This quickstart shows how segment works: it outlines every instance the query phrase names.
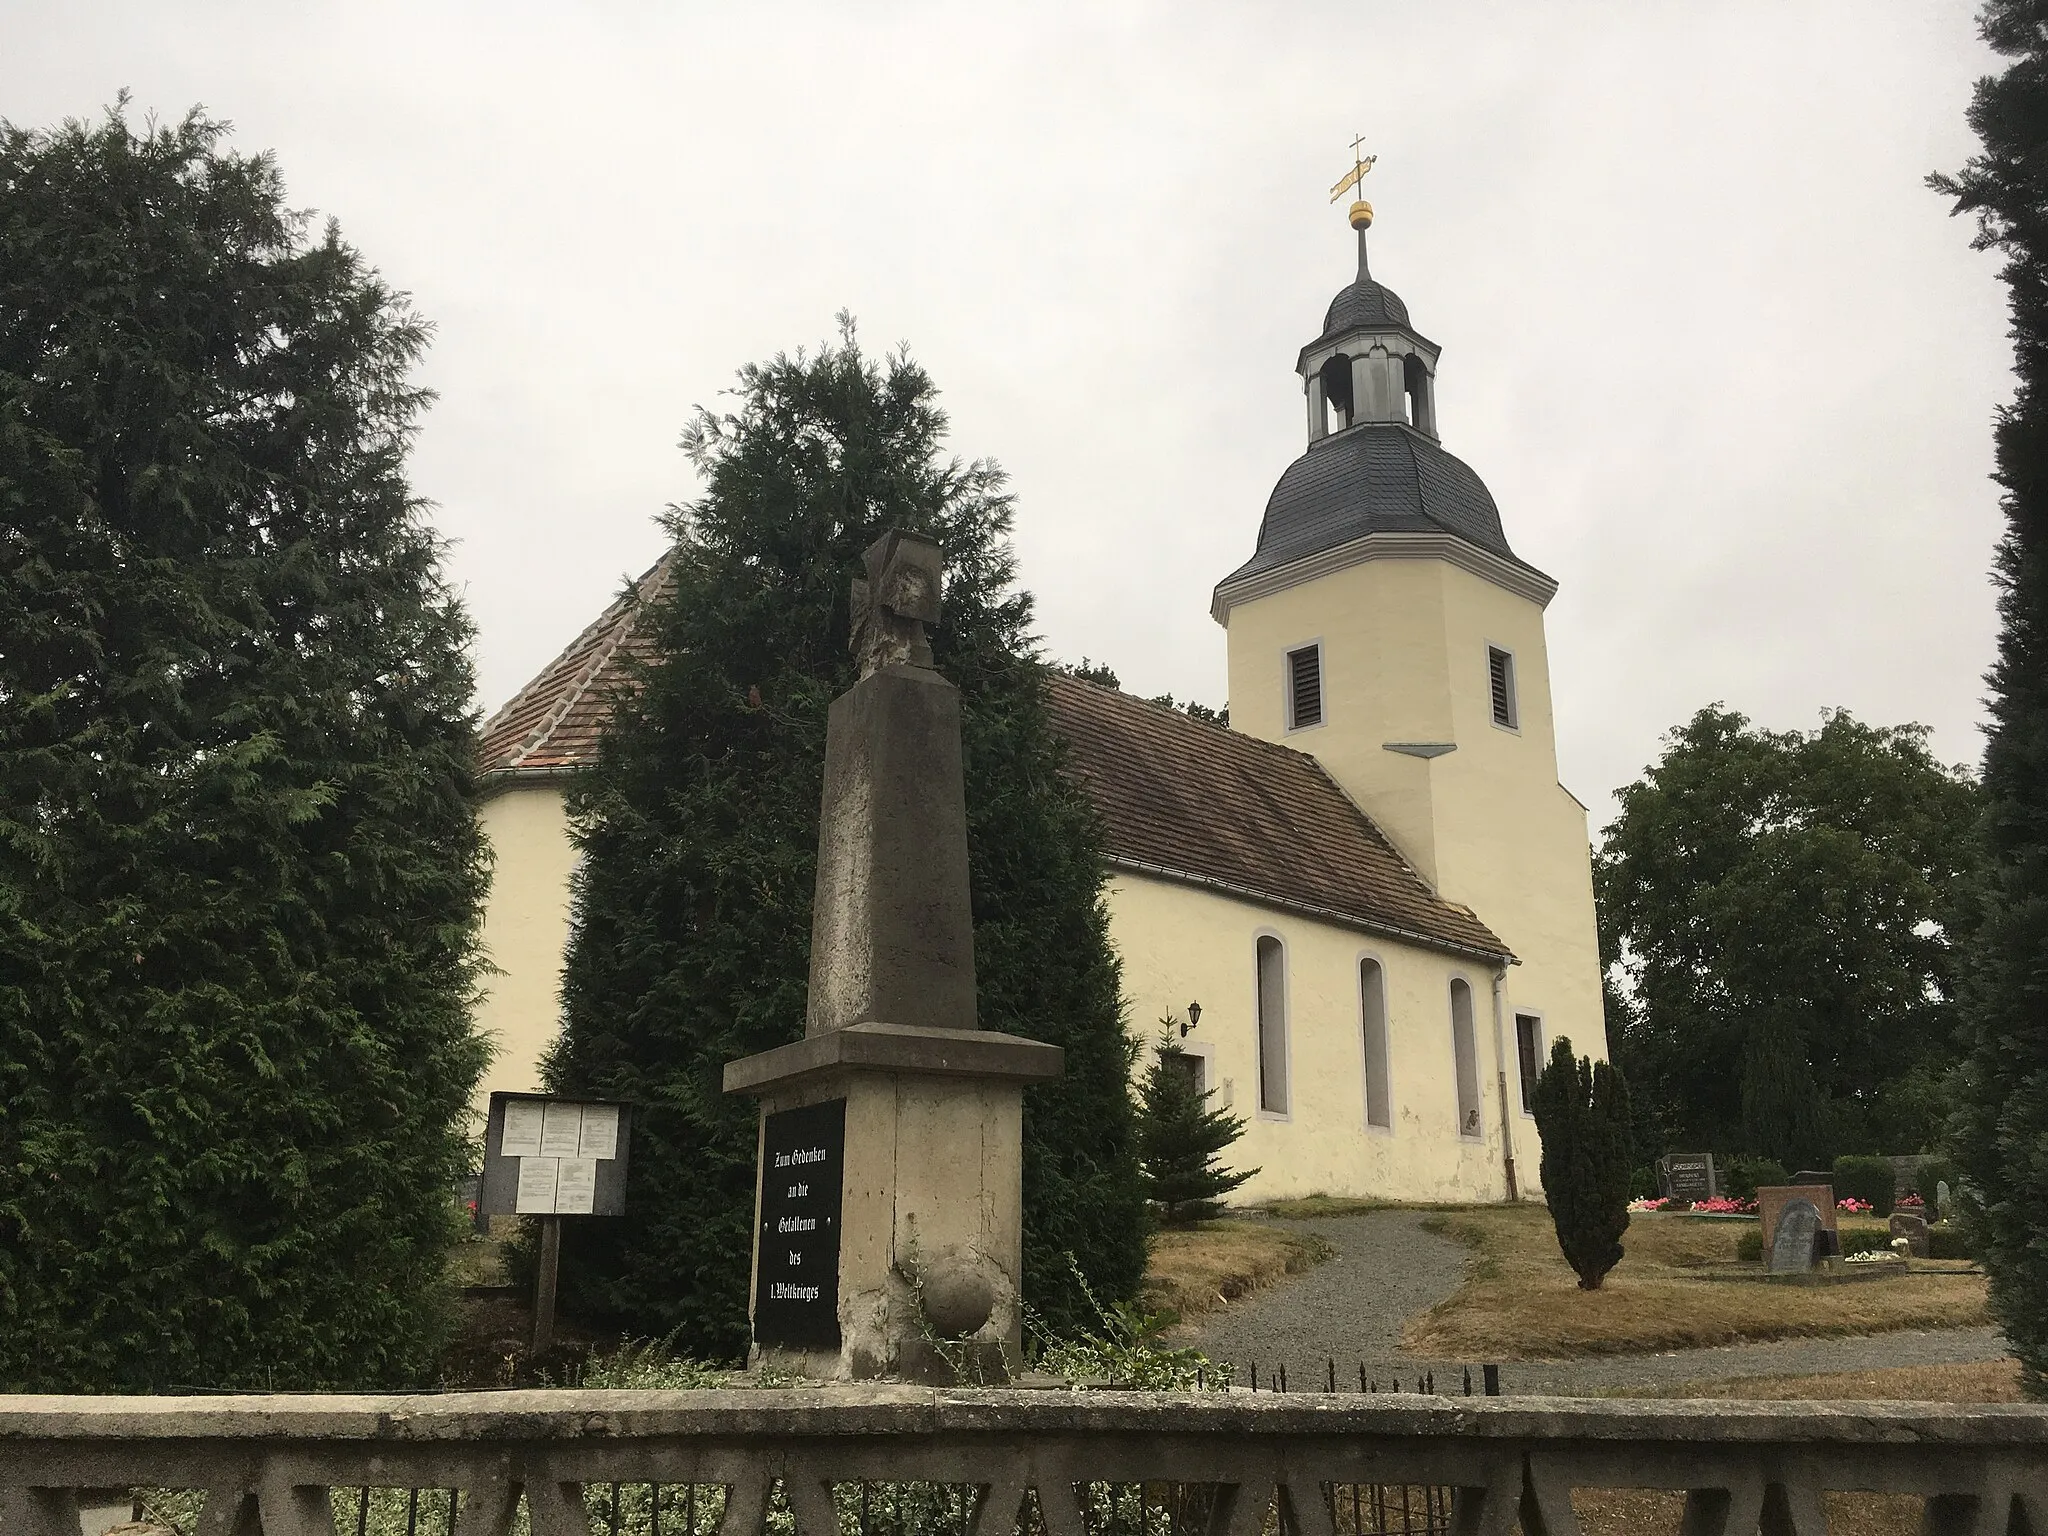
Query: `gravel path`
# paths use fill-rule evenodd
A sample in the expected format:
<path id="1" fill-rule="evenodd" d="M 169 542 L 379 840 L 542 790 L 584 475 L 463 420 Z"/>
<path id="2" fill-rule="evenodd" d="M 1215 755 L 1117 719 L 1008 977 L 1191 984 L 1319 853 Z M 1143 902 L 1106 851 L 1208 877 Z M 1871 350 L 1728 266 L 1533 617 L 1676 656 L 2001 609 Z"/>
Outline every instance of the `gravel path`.
<path id="1" fill-rule="evenodd" d="M 1337 1250 L 1332 1260 L 1202 1320 L 1186 1339 L 1218 1362 L 1234 1364 L 1241 1384 L 1256 1361 L 1262 1388 L 1284 1364 L 1291 1389 L 1320 1391 L 1333 1358 L 1340 1388 L 1355 1390 L 1360 1362 L 1382 1389 L 1433 1370 L 1439 1390 L 1461 1390 L 1463 1362 L 1418 1359 L 1401 1350 L 1403 1320 L 1453 1293 L 1463 1278 L 1467 1250 L 1421 1228 L 1419 1211 L 1384 1211 L 1279 1225 L 1322 1238 Z M 1965 1328 L 1830 1339 L 1797 1339 L 1664 1353 L 1550 1362 L 1503 1363 L 1501 1369 L 1504 1392 L 1569 1394 L 1658 1387 L 1728 1377 L 1850 1371 L 1897 1366 L 1961 1363 L 2002 1358 L 2008 1351 L 1993 1328 Z"/>
<path id="2" fill-rule="evenodd" d="M 1328 1241 L 1337 1251 L 1331 1260 L 1201 1320 L 1191 1341 L 1216 1361 L 1237 1363 L 1243 1380 L 1252 1361 L 1259 1362 L 1262 1384 L 1279 1364 L 1286 1363 L 1291 1386 L 1323 1380 L 1326 1358 L 1335 1356 L 1355 1386 L 1357 1363 L 1406 1362 L 1399 1343 L 1403 1320 L 1455 1292 L 1464 1277 L 1467 1249 L 1421 1229 L 1422 1212 L 1380 1211 L 1351 1216 L 1275 1224 Z"/>

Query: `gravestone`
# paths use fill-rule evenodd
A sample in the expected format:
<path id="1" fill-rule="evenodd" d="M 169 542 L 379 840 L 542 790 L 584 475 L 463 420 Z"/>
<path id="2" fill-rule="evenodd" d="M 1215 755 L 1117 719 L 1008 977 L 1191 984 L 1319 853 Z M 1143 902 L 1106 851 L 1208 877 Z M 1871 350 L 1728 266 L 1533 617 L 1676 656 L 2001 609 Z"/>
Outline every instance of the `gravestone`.
<path id="1" fill-rule="evenodd" d="M 1916 1211 L 1894 1211 L 1889 1220 L 1889 1235 L 1895 1240 L 1902 1239 L 1906 1240 L 1910 1254 L 1915 1257 L 1925 1258 L 1929 1256 L 1929 1240 L 1927 1224 L 1923 1214 Z"/>
<path id="2" fill-rule="evenodd" d="M 1670 1153 L 1659 1160 L 1659 1172 L 1664 1196 L 1696 1202 L 1712 1198 L 1719 1194 L 1716 1168 L 1711 1153 Z"/>
<path id="3" fill-rule="evenodd" d="M 938 545 L 924 537 L 894 531 L 871 546 L 852 594 L 853 638 L 861 677 L 829 710 L 805 1037 L 726 1066 L 724 1090 L 761 1099 L 753 1289 L 753 1363 L 833 1381 L 891 1376 L 941 1384 L 1001 1381 L 1022 1363 L 1022 1091 L 1064 1071 L 1059 1047 L 978 1028 L 958 691 L 934 669 L 925 627 L 939 619 L 943 567 Z"/>
<path id="4" fill-rule="evenodd" d="M 1765 1254 L 1767 1271 L 1771 1273 L 1802 1273 L 1811 1269 L 1814 1263 L 1817 1235 L 1823 1230 L 1820 1212 L 1813 1201 L 1802 1197 L 1789 1200 L 1780 1211 Z"/>
<path id="5" fill-rule="evenodd" d="M 1937 1180 L 1935 1199 L 1938 1220 L 1948 1221 L 1951 1217 L 1952 1193 L 1947 1180 Z"/>
<path id="6" fill-rule="evenodd" d="M 1756 1195 L 1764 1252 L 1768 1256 L 1775 1235 L 1777 1224 L 1784 1210 L 1794 1201 L 1804 1201 L 1813 1206 L 1819 1214 L 1822 1227 L 1832 1233 L 1837 1229 L 1837 1211 L 1832 1186 L 1825 1182 L 1781 1186 L 1759 1186 Z"/>

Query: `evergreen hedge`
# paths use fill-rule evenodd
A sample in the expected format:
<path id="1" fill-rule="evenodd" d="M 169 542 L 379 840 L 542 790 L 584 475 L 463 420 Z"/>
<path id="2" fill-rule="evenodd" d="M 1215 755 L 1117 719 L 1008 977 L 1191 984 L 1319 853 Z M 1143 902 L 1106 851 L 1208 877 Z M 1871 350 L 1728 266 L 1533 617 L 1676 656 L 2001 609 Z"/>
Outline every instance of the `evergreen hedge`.
<path id="1" fill-rule="evenodd" d="M 944 618 L 931 637 L 937 669 L 960 687 L 980 1024 L 1062 1045 L 1066 1077 L 1025 1092 L 1025 1298 L 1055 1331 L 1095 1321 L 1067 1254 L 1105 1300 L 1134 1297 L 1144 1266 L 1144 1211 L 1137 1172 L 1118 964 L 1108 938 L 1101 831 L 1086 795 L 1064 775 L 1030 632 L 1031 598 L 1013 586 L 1012 505 L 999 468 L 944 456 L 945 422 L 930 377 L 904 354 L 867 357 L 843 316 L 840 344 L 743 369 L 730 413 L 700 412 L 684 438 L 706 486 L 696 503 L 670 513 L 672 580 L 645 616 L 657 651 L 616 704 L 597 761 L 569 794 L 582 864 L 575 883 L 575 931 L 564 973 L 565 1030 L 545 1069 L 552 1088 L 626 1098 L 639 1104 L 625 1216 L 565 1231 L 561 1278 L 566 1304 L 586 1316 L 665 1336 L 701 1358 L 736 1359 L 746 1351 L 757 1104 L 720 1091 L 724 1063 L 802 1036 L 827 705 L 857 677 L 849 640 L 848 588 L 865 547 L 892 526 L 933 535 L 945 549 Z"/>
<path id="2" fill-rule="evenodd" d="M 1984 148 L 1957 177 L 1930 180 L 1980 219 L 1976 246 L 2005 252 L 2018 386 L 1996 425 L 1996 464 L 2008 528 L 1994 558 L 2001 624 L 1997 657 L 1988 676 L 1991 723 L 1984 758 L 1987 871 L 1984 918 L 1971 944 L 1969 1051 L 1952 1129 L 1965 1186 L 1963 1204 L 1989 1277 L 1990 1305 L 2017 1359 L 2029 1395 L 2048 1397 L 2048 1053 L 2048 727 L 2048 5 L 2041 0 L 1989 0 L 1979 19 L 1983 39 L 2013 63 L 2001 74 L 1979 81 L 1968 117 Z"/>
<path id="3" fill-rule="evenodd" d="M 309 239 L 269 156 L 237 157 L 203 115 L 137 134 L 117 106 L 102 123 L 36 131 L 0 124 L 0 1388 L 79 1390 L 403 1385 L 428 1379 L 448 1319 L 447 1248 L 457 1228 L 453 1186 L 469 1163 L 465 1110 L 486 1055 L 467 1017 L 486 860 L 473 808 L 470 628 L 439 577 L 440 550 L 405 479 L 406 448 L 425 395 L 408 380 L 426 328 L 332 227 Z"/>

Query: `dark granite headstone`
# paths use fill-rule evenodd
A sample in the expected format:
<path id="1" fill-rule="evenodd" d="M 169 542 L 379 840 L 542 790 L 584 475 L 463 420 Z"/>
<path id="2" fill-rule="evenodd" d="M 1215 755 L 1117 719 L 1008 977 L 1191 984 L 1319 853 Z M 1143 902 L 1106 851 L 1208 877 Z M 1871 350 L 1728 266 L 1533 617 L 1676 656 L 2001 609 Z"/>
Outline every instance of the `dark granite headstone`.
<path id="1" fill-rule="evenodd" d="M 1929 1256 L 1929 1238 L 1926 1220 L 1921 1213 L 1908 1210 L 1894 1212 L 1889 1221 L 1890 1236 L 1895 1240 L 1903 1238 L 1909 1243 L 1908 1251 L 1911 1256 L 1925 1258 Z"/>
<path id="2" fill-rule="evenodd" d="M 1802 1198 L 1789 1202 L 1779 1214 L 1772 1242 L 1766 1257 L 1766 1268 L 1769 1273 L 1803 1273 L 1811 1269 L 1815 1255 L 1817 1236 L 1822 1229 L 1821 1217 L 1817 1207 L 1810 1201 Z"/>
<path id="3" fill-rule="evenodd" d="M 1659 1167 L 1664 1194 L 1668 1197 L 1697 1202 L 1711 1198 L 1719 1193 L 1714 1160 L 1710 1153 L 1671 1153 L 1661 1159 Z"/>

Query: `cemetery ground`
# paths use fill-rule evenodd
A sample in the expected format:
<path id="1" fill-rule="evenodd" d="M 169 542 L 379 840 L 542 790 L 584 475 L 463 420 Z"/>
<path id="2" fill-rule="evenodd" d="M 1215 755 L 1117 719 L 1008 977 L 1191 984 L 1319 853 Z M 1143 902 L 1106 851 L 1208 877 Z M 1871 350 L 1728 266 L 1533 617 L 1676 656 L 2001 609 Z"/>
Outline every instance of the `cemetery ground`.
<path id="1" fill-rule="evenodd" d="M 1627 1254 L 1597 1292 L 1582 1291 L 1558 1249 L 1548 1212 L 1540 1205 L 1467 1208 L 1431 1213 L 1420 1224 L 1471 1249 L 1465 1282 L 1453 1295 L 1409 1322 L 1403 1341 L 1416 1354 L 1496 1360 L 1551 1359 L 1701 1349 L 1749 1342 L 1987 1326 L 1985 1278 L 1969 1261 L 1914 1260 L 1908 1272 L 1829 1286 L 1750 1278 L 1758 1267 L 1737 1262 L 1737 1243 L 1755 1223 L 1701 1218 L 1681 1213 L 1637 1213 L 1622 1240 Z M 1884 1228 L 1880 1221 L 1843 1215 L 1843 1230 Z"/>

